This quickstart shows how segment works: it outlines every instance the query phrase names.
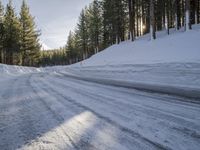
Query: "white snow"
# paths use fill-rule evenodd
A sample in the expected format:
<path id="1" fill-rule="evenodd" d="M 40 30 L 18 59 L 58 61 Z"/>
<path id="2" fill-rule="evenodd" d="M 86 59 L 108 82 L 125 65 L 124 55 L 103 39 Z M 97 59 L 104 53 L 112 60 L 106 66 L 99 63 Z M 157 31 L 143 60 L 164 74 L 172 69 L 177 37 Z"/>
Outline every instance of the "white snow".
<path id="1" fill-rule="evenodd" d="M 40 72 L 41 70 L 39 68 L 29 67 L 16 66 L 8 65 L 0 64 L 0 75 L 6 74 L 7 75 L 16 75 L 29 73 Z"/>
<path id="2" fill-rule="evenodd" d="M 165 31 L 157 32 L 157 39 L 152 41 L 150 39 L 150 35 L 148 34 L 143 36 L 139 38 L 134 42 L 128 41 L 129 42 L 124 42 L 118 45 L 114 45 L 101 52 L 82 62 L 73 66 L 102 66 L 106 65 L 129 64 L 147 64 L 173 62 L 200 62 L 200 25 L 195 25 L 191 31 L 186 32 L 182 31 L 185 29 L 178 30 L 180 31 L 175 31 L 175 29 L 170 29 L 170 35 L 167 35 Z"/>
<path id="3" fill-rule="evenodd" d="M 61 66 L 45 68 L 45 70 L 52 72 L 52 71 L 65 73 L 66 75 L 70 73 L 80 77 L 85 76 L 88 78 L 107 79 L 111 79 L 129 82 L 150 84 L 150 86 L 154 85 L 171 86 L 182 88 L 196 88 L 200 90 L 200 25 L 195 25 L 191 31 L 185 32 L 183 28 L 176 32 L 174 28 L 170 30 L 170 35 L 167 35 L 165 31 L 158 32 L 156 40 L 151 41 L 149 34 L 143 36 L 139 38 L 133 42 L 130 41 L 124 42 L 118 45 L 114 45 L 84 61 L 70 66 Z"/>
<path id="4" fill-rule="evenodd" d="M 44 149 L 53 149 L 58 150 L 62 149 L 73 150 L 81 149 L 86 150 L 106 150 L 159 149 L 165 149 L 198 150 L 200 146 L 200 104 L 199 99 L 193 99 L 164 94 L 157 92 L 153 93 L 132 88 L 124 88 L 117 86 L 118 84 L 138 86 L 153 89 L 167 87 L 166 90 L 172 87 L 177 90 L 183 89 L 186 95 L 189 89 L 193 92 L 198 91 L 200 87 L 200 26 L 194 26 L 192 31 L 185 32 L 181 31 L 175 32 L 172 29 L 169 36 L 165 35 L 165 31 L 158 33 L 156 40 L 150 41 L 149 35 L 145 35 L 134 42 L 124 42 L 119 45 L 114 45 L 105 50 L 82 62 L 69 66 L 62 66 L 43 68 L 33 68 L 4 65 L 0 64 L 0 149 L 20 149 L 25 150 Z"/>

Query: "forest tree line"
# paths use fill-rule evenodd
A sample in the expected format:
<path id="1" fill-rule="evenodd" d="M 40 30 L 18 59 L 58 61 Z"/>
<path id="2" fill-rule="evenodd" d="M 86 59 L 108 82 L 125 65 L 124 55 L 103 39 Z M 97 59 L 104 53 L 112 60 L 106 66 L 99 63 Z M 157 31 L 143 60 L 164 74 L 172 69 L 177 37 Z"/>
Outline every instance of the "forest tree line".
<path id="1" fill-rule="evenodd" d="M 38 53 L 39 48 L 38 39 L 38 33 L 35 29 L 34 23 L 30 24 L 34 37 L 32 43 L 34 43 L 31 49 L 21 43 L 27 43 L 22 41 L 22 35 L 12 36 L 16 38 L 20 36 L 19 40 L 12 39 L 17 42 L 10 42 L 17 44 L 6 45 L 7 42 L 1 42 L 6 44 L 0 45 L 2 57 L 8 54 L 13 50 L 12 57 L 15 58 L 15 53 L 20 53 L 18 60 L 18 64 L 27 65 L 31 65 L 38 64 L 42 66 L 51 65 L 63 65 L 75 63 L 83 60 L 114 44 L 118 44 L 121 42 L 128 40 L 134 41 L 138 37 L 148 33 L 150 33 L 150 39 L 155 40 L 157 31 L 165 30 L 166 34 L 170 34 L 170 28 L 174 28 L 175 30 L 184 29 L 186 31 L 192 29 L 192 25 L 200 23 L 200 0 L 95 0 L 81 11 L 77 25 L 73 31 L 70 31 L 65 47 L 57 50 L 47 51 L 41 51 Z M 0 24 L 6 20 L 5 18 L 6 14 L 2 14 L 1 7 L 0 12 Z M 15 16 L 13 20 L 18 20 L 16 24 L 22 24 L 23 21 Z M 28 63 L 23 63 L 23 59 L 28 58 Z M 2 59 L 6 63 L 10 63 L 6 59 Z M 3 34 L 0 33 L 2 41 Z M 31 53 L 25 55 L 26 51 Z M 22 32 L 24 30 L 19 27 Z M 6 7 L 6 12 L 9 10 Z M 18 29 L 17 26 L 13 29 Z M 20 16 L 23 15 L 21 11 Z M 20 31 L 15 33 L 21 33 Z M 28 37 L 23 39 L 29 39 Z M 12 4 L 8 4 L 8 6 Z M 33 19 L 31 19 L 33 23 Z"/>
<path id="2" fill-rule="evenodd" d="M 150 32 L 150 39 L 156 39 L 156 31 L 166 30 L 166 34 L 170 34 L 170 28 L 174 28 L 175 30 L 179 30 L 181 28 L 188 30 L 192 29 L 192 24 L 196 24 L 200 23 L 200 0 L 94 0 L 89 6 L 84 8 L 80 14 L 79 19 L 77 26 L 73 32 L 70 32 L 66 46 L 67 59 L 69 64 L 77 62 L 83 60 L 104 49 L 114 44 L 118 44 L 123 41 L 128 40 L 134 41 L 138 37 Z"/>
<path id="3" fill-rule="evenodd" d="M 40 52 L 41 46 L 39 43 L 39 37 L 40 33 L 36 30 L 36 26 L 34 22 L 34 18 L 30 15 L 29 8 L 25 1 L 22 2 L 21 9 L 19 16 L 16 13 L 11 0 L 10 0 L 6 6 L 5 10 L 0 0 L 0 63 L 2 63 L 12 65 L 34 66 L 38 66 L 40 59 Z"/>
<path id="4" fill-rule="evenodd" d="M 44 66 L 42 67 L 48 66 L 63 65 L 67 65 L 70 63 L 67 60 L 70 58 L 68 57 L 67 56 L 66 50 L 63 46 L 63 48 L 49 50 L 45 50 L 40 52 L 40 59 L 39 66 Z"/>

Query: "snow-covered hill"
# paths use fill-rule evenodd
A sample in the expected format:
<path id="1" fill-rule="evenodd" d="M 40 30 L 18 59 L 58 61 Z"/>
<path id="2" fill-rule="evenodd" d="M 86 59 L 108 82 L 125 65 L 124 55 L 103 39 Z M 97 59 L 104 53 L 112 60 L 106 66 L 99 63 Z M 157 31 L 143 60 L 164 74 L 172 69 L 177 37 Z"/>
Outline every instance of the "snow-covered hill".
<path id="1" fill-rule="evenodd" d="M 174 31 L 174 29 L 170 29 L 170 35 L 167 35 L 165 31 L 159 32 L 157 34 L 157 39 L 151 42 L 149 34 L 143 36 L 139 38 L 134 42 L 127 41 L 122 43 L 118 45 L 114 45 L 86 60 L 82 62 L 75 65 L 76 66 L 102 66 L 106 65 L 127 64 L 142 64 L 170 62 L 200 62 L 200 25 L 195 25 L 191 31 L 185 32 L 182 30 L 178 31 Z"/>

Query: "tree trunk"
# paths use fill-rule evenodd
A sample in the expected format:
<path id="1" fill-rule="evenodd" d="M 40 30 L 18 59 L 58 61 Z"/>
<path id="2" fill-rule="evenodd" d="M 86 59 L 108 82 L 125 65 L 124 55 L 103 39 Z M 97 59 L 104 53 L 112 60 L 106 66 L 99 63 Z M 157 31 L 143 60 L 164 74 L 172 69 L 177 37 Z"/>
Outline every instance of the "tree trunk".
<path id="1" fill-rule="evenodd" d="M 179 9 L 178 11 L 178 7 L 179 3 L 178 5 L 178 0 L 175 0 L 173 1 L 174 7 L 175 16 L 173 17 L 175 17 L 174 22 L 175 20 L 174 25 L 175 23 L 175 29 L 178 30 L 179 30 L 179 26 L 178 19 L 179 15 L 178 17 L 179 12 L 178 14 Z"/>
<path id="2" fill-rule="evenodd" d="M 155 21 L 154 6 L 154 0 L 150 0 L 150 28 L 151 40 L 156 39 L 155 26 Z"/>
<path id="3" fill-rule="evenodd" d="M 191 26 L 190 12 L 190 0 L 186 0 L 185 3 L 186 3 L 185 6 L 186 7 L 185 10 L 185 30 L 187 31 L 193 28 Z"/>
<path id="4" fill-rule="evenodd" d="M 135 26 L 134 28 L 135 25 L 134 20 L 135 15 L 134 17 L 134 0 L 128 0 L 129 12 L 129 32 L 130 36 L 129 34 L 131 41 L 134 41 L 135 39 L 134 30 Z"/>
<path id="5" fill-rule="evenodd" d="M 168 0 L 165 0 L 165 28 L 168 35 L 169 35 L 169 6 L 168 8 L 169 4 Z"/>
<path id="6" fill-rule="evenodd" d="M 200 23 L 200 0 L 197 0 L 197 23 Z"/>
<path id="7" fill-rule="evenodd" d="M 139 7 L 138 0 L 135 2 L 137 2 L 136 5 L 136 11 L 137 9 L 136 18 L 136 25 L 137 23 L 136 28 L 136 34 L 138 38 L 139 34 Z"/>
<path id="8" fill-rule="evenodd" d="M 198 7 L 198 0 L 195 0 L 195 24 L 198 24 L 198 10 L 199 12 Z"/>

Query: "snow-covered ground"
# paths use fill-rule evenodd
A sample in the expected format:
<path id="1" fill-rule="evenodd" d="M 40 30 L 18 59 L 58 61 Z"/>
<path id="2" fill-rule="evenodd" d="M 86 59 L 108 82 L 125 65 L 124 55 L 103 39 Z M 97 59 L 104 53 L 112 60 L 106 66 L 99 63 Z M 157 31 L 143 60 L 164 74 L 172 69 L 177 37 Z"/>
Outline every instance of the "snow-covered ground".
<path id="1" fill-rule="evenodd" d="M 152 41 L 150 39 L 150 35 L 148 34 L 138 38 L 135 42 L 127 41 L 129 42 L 124 42 L 118 45 L 114 45 L 99 53 L 95 55 L 89 59 L 82 62 L 74 65 L 74 66 L 78 67 L 99 66 L 103 66 L 129 64 L 153 64 L 157 63 L 186 62 L 200 62 L 200 25 L 195 25 L 191 31 L 185 32 L 181 30 L 177 31 L 173 29 L 170 30 L 170 35 L 166 35 L 166 31 L 162 31 L 157 33 L 157 39 Z"/>
<path id="2" fill-rule="evenodd" d="M 178 149 L 187 150 L 189 149 L 198 150 L 200 146 L 200 104 L 188 102 L 186 98 L 177 97 L 153 93 L 138 91 L 137 90 L 103 85 L 74 79 L 55 73 L 47 73 L 41 72 L 39 73 L 31 73 L 8 77 L 1 81 L 0 88 L 0 146 L 2 150 L 22 149 L 26 150 L 45 149 L 55 149 L 78 150 L 76 149 L 86 150 L 90 149 L 105 150 L 109 149 L 116 150 L 151 149 Z"/>
<path id="3" fill-rule="evenodd" d="M 0 75 L 19 75 L 29 73 L 40 72 L 41 70 L 39 68 L 29 67 L 13 66 L 9 65 L 0 64 Z"/>
<path id="4" fill-rule="evenodd" d="M 130 82 L 134 84 L 143 84 L 148 85 L 152 87 L 153 85 L 160 86 L 176 87 L 191 90 L 197 90 L 198 93 L 200 93 L 200 31 L 200 25 L 195 25 L 191 31 L 185 32 L 183 30 L 175 31 L 172 28 L 170 31 L 170 35 L 166 35 L 165 31 L 157 32 L 157 40 L 150 41 L 148 34 L 143 36 L 139 38 L 134 42 L 124 42 L 118 45 L 114 45 L 99 53 L 84 61 L 70 66 L 62 67 L 54 67 L 46 68 L 47 72 L 48 70 L 66 74 L 70 73 L 80 77 L 94 78 L 101 79 L 105 79 L 126 82 Z"/>
<path id="5" fill-rule="evenodd" d="M 147 34 L 134 42 L 125 42 L 119 45 L 115 45 L 83 62 L 71 66 L 42 68 L 29 68 L 14 66 L 0 65 L 0 149 L 5 150 L 12 150 L 16 149 L 29 150 L 36 150 L 40 149 L 51 150 L 136 150 L 150 149 L 183 150 L 199 150 L 200 144 L 200 100 L 199 96 L 200 84 L 200 33 L 199 26 L 195 26 L 193 30 L 186 33 L 181 31 L 177 33 L 171 31 L 171 35 L 167 36 L 162 32 L 158 33 L 158 39 L 150 42 Z"/>

